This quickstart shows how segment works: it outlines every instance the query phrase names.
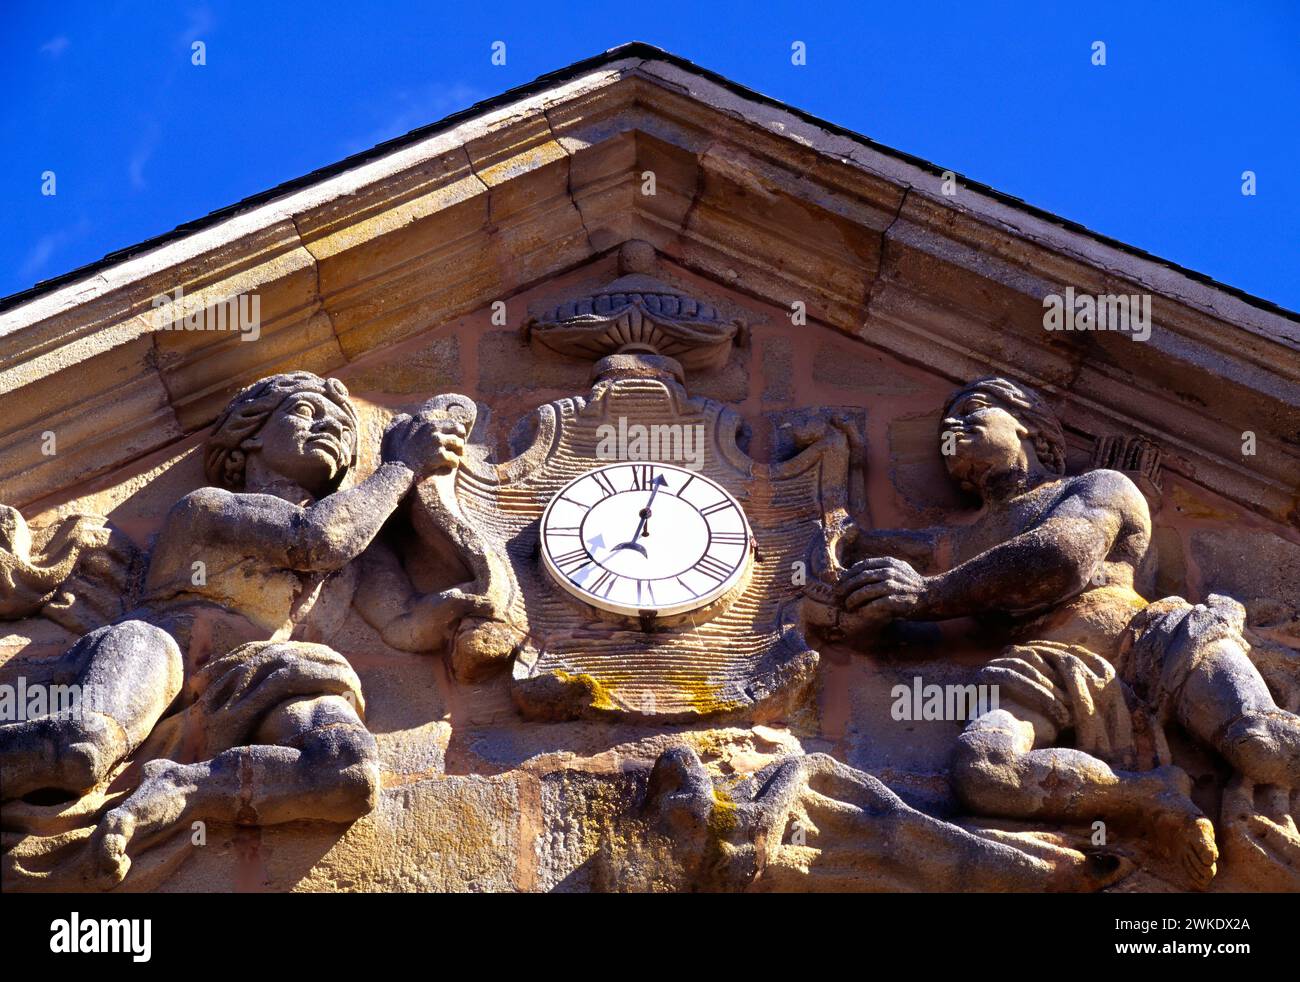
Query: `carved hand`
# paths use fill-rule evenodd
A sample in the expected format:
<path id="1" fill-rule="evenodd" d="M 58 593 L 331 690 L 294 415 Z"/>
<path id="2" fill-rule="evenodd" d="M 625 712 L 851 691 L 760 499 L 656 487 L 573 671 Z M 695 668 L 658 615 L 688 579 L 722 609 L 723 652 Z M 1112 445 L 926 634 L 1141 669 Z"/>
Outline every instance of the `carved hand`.
<path id="1" fill-rule="evenodd" d="M 458 466 L 465 450 L 466 428 L 462 422 L 446 418 L 412 417 L 406 414 L 398 414 L 389 424 L 385 431 L 381 453 L 384 462 L 398 462 L 406 465 L 419 477 L 448 472 Z"/>
<path id="2" fill-rule="evenodd" d="M 866 615 L 878 615 L 883 620 L 923 617 L 928 603 L 931 579 L 921 575 L 905 561 L 891 557 L 880 557 L 862 560 L 853 566 L 839 585 L 837 591 L 847 611 L 859 611 Z"/>

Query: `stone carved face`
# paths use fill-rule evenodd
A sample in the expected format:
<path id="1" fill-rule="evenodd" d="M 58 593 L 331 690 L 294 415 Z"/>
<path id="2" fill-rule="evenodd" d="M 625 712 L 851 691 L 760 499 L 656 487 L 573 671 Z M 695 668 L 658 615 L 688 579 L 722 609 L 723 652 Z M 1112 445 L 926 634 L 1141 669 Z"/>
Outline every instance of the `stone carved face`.
<path id="1" fill-rule="evenodd" d="M 1066 440 L 1054 410 L 1032 389 L 1005 378 L 990 376 L 973 381 L 951 396 L 940 429 L 940 451 L 951 476 L 967 491 L 996 495 L 1027 480 L 1031 486 L 1050 476 L 1062 476 L 1066 468 Z"/>
<path id="2" fill-rule="evenodd" d="M 257 434 L 244 442 L 242 446 L 248 453 L 260 453 L 264 465 L 272 471 L 298 484 L 312 493 L 319 493 L 337 480 L 352 458 L 357 435 L 352 422 L 337 404 L 319 393 L 301 392 L 288 397 L 273 411 Z"/>
<path id="3" fill-rule="evenodd" d="M 985 393 L 975 391 L 961 399 L 951 407 L 941 424 L 941 453 L 947 443 L 952 452 L 943 455 L 950 476 L 964 487 L 974 489 L 980 487 L 988 476 L 1017 471 L 1028 472 L 1032 448 L 1029 431 L 1018 418 Z"/>
<path id="4" fill-rule="evenodd" d="M 336 379 L 323 379 L 310 372 L 300 371 L 269 376 L 239 392 L 216 421 L 204 449 L 204 474 L 213 485 L 237 491 L 246 489 L 250 464 L 258 473 L 256 482 L 289 480 L 316 497 L 335 491 L 348 469 L 355 465 L 359 423 L 345 386 Z"/>

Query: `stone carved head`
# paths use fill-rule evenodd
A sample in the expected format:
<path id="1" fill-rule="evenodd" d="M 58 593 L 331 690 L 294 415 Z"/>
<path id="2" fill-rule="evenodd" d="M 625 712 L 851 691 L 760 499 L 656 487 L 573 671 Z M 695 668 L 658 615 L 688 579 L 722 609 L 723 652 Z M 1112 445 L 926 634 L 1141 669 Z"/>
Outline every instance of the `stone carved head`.
<path id="1" fill-rule="evenodd" d="M 310 372 L 299 371 L 269 376 L 244 389 L 234 398 L 215 423 L 204 449 L 205 474 L 211 483 L 232 490 L 244 489 L 250 457 L 260 455 L 263 469 L 295 483 L 318 497 L 337 489 L 349 469 L 357 463 L 358 418 L 345 386 L 337 379 L 323 379 Z"/>
<path id="2" fill-rule="evenodd" d="M 941 442 L 952 441 L 944 457 L 949 473 L 967 490 L 978 490 L 992 476 L 1021 470 L 1031 475 L 1036 467 L 1050 476 L 1062 476 L 1065 470 L 1065 439 L 1057 416 L 1041 397 L 1030 388 L 1000 377 L 985 377 L 972 382 L 956 392 L 946 404 L 941 423 Z"/>

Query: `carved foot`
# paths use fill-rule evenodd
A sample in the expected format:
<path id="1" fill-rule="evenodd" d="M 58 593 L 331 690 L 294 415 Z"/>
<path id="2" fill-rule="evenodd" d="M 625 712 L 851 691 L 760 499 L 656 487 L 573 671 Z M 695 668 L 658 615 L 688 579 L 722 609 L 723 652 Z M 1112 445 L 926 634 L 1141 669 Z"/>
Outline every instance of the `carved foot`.
<path id="1" fill-rule="evenodd" d="M 1180 768 L 1163 767 L 1155 770 L 1150 775 L 1162 789 L 1142 810 L 1142 821 L 1152 838 L 1156 851 L 1184 875 L 1193 889 L 1205 890 L 1217 872 L 1218 851 L 1212 823 L 1189 798 L 1190 780 Z"/>
<path id="2" fill-rule="evenodd" d="M 155 840 L 178 828 L 192 811 L 197 787 L 198 765 L 183 765 L 167 760 L 154 760 L 144 764 L 140 784 L 122 804 L 112 809 L 102 818 L 91 842 L 93 884 L 103 890 L 112 889 L 123 881 L 131 867 L 131 853 L 137 853 Z"/>
<path id="3" fill-rule="evenodd" d="M 458 586 L 423 596 L 419 602 L 418 617 L 421 623 L 421 630 L 428 637 L 439 639 L 430 647 L 434 650 L 440 649 L 458 631 L 458 627 L 468 618 L 491 618 L 494 608 L 487 596 L 466 591 Z"/>
<path id="4" fill-rule="evenodd" d="M 453 642 L 451 660 L 453 674 L 458 680 L 467 682 L 478 681 L 508 663 L 527 637 L 523 632 L 502 621 L 468 617 L 462 620 Z"/>
<path id="5" fill-rule="evenodd" d="M 1231 888 L 1295 893 L 1300 891 L 1300 789 L 1257 784 L 1239 775 L 1226 788 L 1222 804 L 1221 816 L 1224 829 L 1224 849 L 1234 880 Z"/>
<path id="6" fill-rule="evenodd" d="M 475 617 L 487 619 L 492 616 L 495 606 L 492 601 L 486 594 L 472 591 L 473 584 L 467 583 L 461 586 L 451 588 L 429 595 L 430 602 L 439 605 L 445 605 L 454 617 Z"/>

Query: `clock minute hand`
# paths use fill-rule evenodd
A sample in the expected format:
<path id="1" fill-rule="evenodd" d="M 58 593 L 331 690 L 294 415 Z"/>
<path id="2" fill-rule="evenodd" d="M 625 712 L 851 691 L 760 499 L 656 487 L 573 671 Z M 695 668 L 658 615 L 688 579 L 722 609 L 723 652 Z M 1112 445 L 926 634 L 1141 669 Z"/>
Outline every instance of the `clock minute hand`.
<path id="1" fill-rule="evenodd" d="M 664 485 L 666 482 L 661 475 L 653 483 L 651 493 L 646 505 L 640 512 L 640 521 L 631 539 L 627 542 L 621 543 L 614 547 L 615 551 L 622 549 L 633 549 L 648 558 L 648 553 L 645 547 L 638 542 L 639 538 L 648 535 L 648 521 L 651 515 L 651 505 L 659 487 Z"/>
<path id="2" fill-rule="evenodd" d="M 635 542 L 638 538 L 649 535 L 648 525 L 648 521 L 651 516 L 651 507 L 654 498 L 660 487 L 667 483 L 661 474 L 652 484 L 651 494 L 644 509 L 640 512 L 641 522 L 638 526 L 637 530 L 633 537 L 632 541 Z"/>

